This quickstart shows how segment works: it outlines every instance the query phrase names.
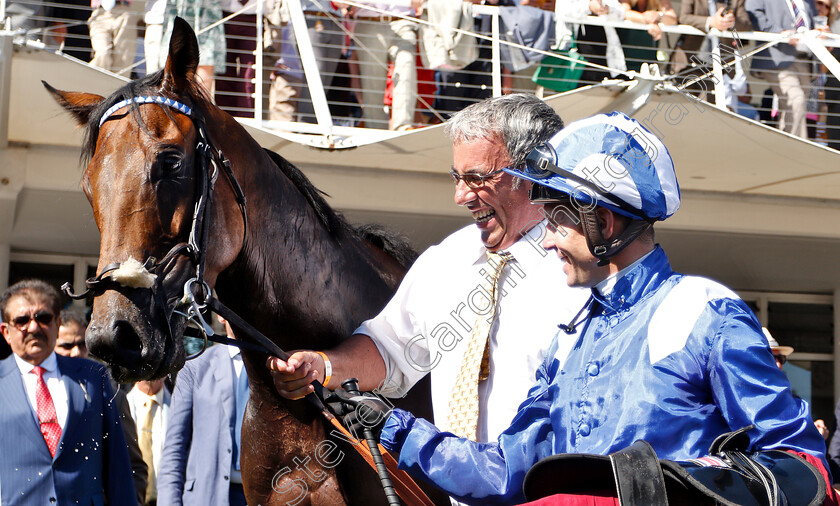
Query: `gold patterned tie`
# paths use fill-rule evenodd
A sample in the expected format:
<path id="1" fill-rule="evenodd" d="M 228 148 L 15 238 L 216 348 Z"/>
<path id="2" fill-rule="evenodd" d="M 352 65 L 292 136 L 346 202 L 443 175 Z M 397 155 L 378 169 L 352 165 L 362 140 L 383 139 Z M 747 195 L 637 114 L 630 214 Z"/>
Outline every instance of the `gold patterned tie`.
<path id="1" fill-rule="evenodd" d="M 154 467 L 153 440 L 153 424 L 154 408 L 156 403 L 155 399 L 148 399 L 144 404 L 144 408 L 145 412 L 139 428 L 138 443 L 143 459 L 147 466 L 148 470 L 148 480 L 146 494 L 146 504 L 148 504 L 156 499 L 156 475 Z"/>
<path id="2" fill-rule="evenodd" d="M 510 253 L 505 252 L 497 253 L 487 251 L 488 264 L 495 268 L 491 276 L 485 279 L 490 297 L 488 311 L 479 315 L 473 328 L 449 402 L 449 415 L 447 419 L 448 430 L 461 437 L 476 440 L 479 405 L 478 392 L 478 384 L 489 376 L 489 342 L 490 332 L 498 311 L 500 278 L 505 266 L 514 259 Z"/>

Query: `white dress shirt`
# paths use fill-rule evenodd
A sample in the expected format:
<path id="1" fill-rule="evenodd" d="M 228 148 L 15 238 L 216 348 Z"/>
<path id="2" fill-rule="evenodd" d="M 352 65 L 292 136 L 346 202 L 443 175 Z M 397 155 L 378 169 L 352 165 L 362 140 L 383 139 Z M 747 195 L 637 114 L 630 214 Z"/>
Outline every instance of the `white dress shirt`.
<path id="1" fill-rule="evenodd" d="M 59 370 L 55 352 L 53 352 L 39 365 L 45 370 L 43 378 L 52 398 L 55 408 L 58 423 L 63 432 L 65 428 L 69 407 L 69 399 L 65 381 Z M 37 376 L 32 371 L 35 366 L 23 360 L 18 355 L 13 354 L 16 363 L 20 370 L 26 394 L 32 408 L 36 421 L 40 423 L 37 414 L 37 402 L 36 398 Z"/>
<path id="2" fill-rule="evenodd" d="M 478 227 L 470 225 L 450 235 L 438 245 L 431 247 L 418 258 L 403 280 L 397 292 L 378 316 L 363 323 L 356 332 L 372 338 L 386 364 L 386 383 L 381 390 L 384 395 L 400 396 L 431 370 L 432 400 L 436 425 L 446 424 L 449 408 L 449 401 L 472 329 L 478 314 L 489 300 L 482 293 L 485 278 L 493 269 L 488 263 Z M 568 323 L 589 297 L 590 290 L 569 288 L 557 252 L 544 250 L 540 245 L 545 229 L 541 223 L 508 250 L 517 261 L 506 267 L 501 279 L 501 298 L 498 314 L 490 333 L 490 373 L 488 379 L 479 384 L 479 412 L 477 441 L 495 441 L 500 433 L 508 427 L 535 380 L 535 373 L 560 324 Z M 560 347 L 564 355 L 572 347 L 574 336 L 570 336 Z"/>
<path id="3" fill-rule="evenodd" d="M 142 429 L 143 415 L 145 411 L 144 406 L 149 399 L 154 399 L 156 403 L 153 407 L 152 437 L 153 462 L 156 476 L 160 468 L 160 461 L 163 451 L 163 446 L 165 438 L 168 407 L 171 397 L 166 390 L 165 385 L 156 395 L 150 396 L 139 390 L 136 385 L 126 394 L 129 405 L 131 415 L 137 427 L 138 435 Z"/>

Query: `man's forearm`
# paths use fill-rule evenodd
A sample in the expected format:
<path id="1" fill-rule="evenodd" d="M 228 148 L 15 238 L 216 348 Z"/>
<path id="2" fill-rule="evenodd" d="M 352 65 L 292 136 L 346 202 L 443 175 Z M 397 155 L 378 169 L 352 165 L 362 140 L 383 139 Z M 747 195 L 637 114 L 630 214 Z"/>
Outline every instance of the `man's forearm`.
<path id="1" fill-rule="evenodd" d="M 359 381 L 359 388 L 363 391 L 370 391 L 380 387 L 386 376 L 386 370 L 385 363 L 378 349 L 370 337 L 362 334 L 355 334 L 334 348 L 324 351 L 331 363 L 332 373 L 328 386 L 331 390 L 338 388 L 344 380 L 356 377 Z M 323 371 L 320 376 L 323 380 Z"/>

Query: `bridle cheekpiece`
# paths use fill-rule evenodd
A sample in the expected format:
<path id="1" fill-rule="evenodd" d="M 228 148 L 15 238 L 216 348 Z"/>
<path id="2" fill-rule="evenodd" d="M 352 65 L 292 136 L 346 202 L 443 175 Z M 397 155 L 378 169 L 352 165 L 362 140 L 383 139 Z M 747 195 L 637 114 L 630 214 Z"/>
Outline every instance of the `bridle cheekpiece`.
<path id="1" fill-rule="evenodd" d="M 100 128 L 118 109 L 134 104 L 156 104 L 171 108 L 190 117 L 196 130 L 196 168 L 197 198 L 195 202 L 191 228 L 188 241 L 175 244 L 159 262 L 153 257 L 147 258 L 139 268 L 153 275 L 153 286 L 144 288 L 151 289 L 155 305 L 160 307 L 169 338 L 173 338 L 168 316 L 175 312 L 200 328 L 204 336 L 206 349 L 208 332 L 212 336 L 212 329 L 202 316 L 206 301 L 211 298 L 210 288 L 204 280 L 206 253 L 210 222 L 207 218 L 212 200 L 214 186 L 221 168 L 232 188 L 243 219 L 243 241 L 247 234 L 246 199 L 226 156 L 209 141 L 204 126 L 204 118 L 199 114 L 195 114 L 192 108 L 176 100 L 160 96 L 139 96 L 117 102 L 105 111 L 99 121 Z M 70 298 L 77 299 L 95 297 L 111 287 L 142 288 L 126 281 L 120 276 L 121 262 L 108 264 L 99 274 L 85 281 L 86 291 L 76 294 L 70 283 L 65 283 L 61 288 Z M 195 276 L 185 283 L 183 295 L 172 308 L 167 307 L 163 286 L 164 279 L 175 266 L 175 258 L 180 255 L 186 255 L 195 267 Z"/>

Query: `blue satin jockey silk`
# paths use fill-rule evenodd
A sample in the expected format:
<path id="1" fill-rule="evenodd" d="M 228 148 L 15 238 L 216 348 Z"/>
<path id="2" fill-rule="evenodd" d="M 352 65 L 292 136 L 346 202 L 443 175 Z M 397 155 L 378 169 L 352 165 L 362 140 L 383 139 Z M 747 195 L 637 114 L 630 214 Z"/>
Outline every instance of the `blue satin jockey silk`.
<path id="1" fill-rule="evenodd" d="M 661 459 L 684 460 L 705 455 L 715 436 L 753 424 L 757 427 L 750 431 L 750 449 L 791 449 L 819 457 L 826 469 L 824 442 L 810 418 L 808 404 L 794 397 L 788 380 L 777 367 L 754 314 L 739 297 L 723 286 L 708 279 L 674 273 L 663 250 L 658 247 L 607 283 L 611 287 L 593 291 L 595 300 L 585 323 L 578 327 L 579 338 L 563 365 L 555 357 L 556 337 L 536 375 L 537 381 L 509 427 L 495 443 L 478 443 L 461 439 L 403 411 L 395 410 L 387 421 L 380 440 L 387 449 L 400 452 L 399 467 L 434 484 L 465 503 L 489 504 L 523 502 L 522 485 L 526 471 L 537 461 L 555 453 L 610 454 L 642 438 L 650 443 Z"/>

